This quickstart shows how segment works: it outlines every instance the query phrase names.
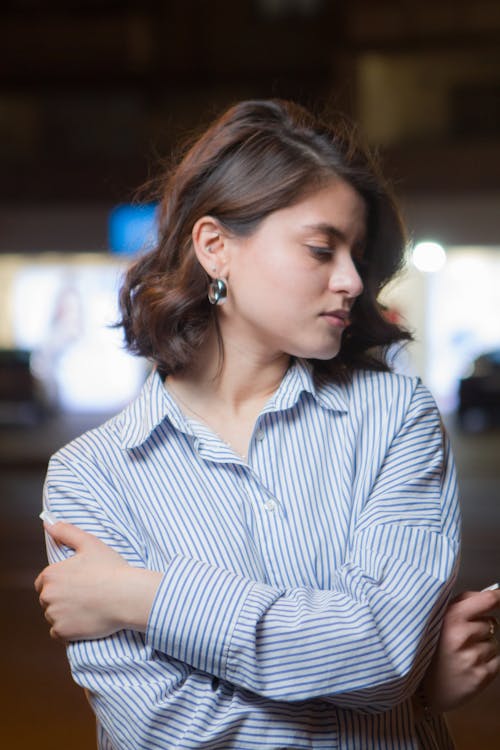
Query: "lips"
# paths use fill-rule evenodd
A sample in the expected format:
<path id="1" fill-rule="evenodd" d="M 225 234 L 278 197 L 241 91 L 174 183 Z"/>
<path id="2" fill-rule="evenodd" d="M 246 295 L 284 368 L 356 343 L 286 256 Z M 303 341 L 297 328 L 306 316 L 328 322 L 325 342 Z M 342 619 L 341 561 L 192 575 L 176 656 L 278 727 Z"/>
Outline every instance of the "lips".
<path id="1" fill-rule="evenodd" d="M 324 313 L 322 313 L 322 317 L 327 318 L 331 323 L 340 326 L 345 327 L 350 324 L 349 312 L 340 308 L 339 310 L 328 311 Z"/>

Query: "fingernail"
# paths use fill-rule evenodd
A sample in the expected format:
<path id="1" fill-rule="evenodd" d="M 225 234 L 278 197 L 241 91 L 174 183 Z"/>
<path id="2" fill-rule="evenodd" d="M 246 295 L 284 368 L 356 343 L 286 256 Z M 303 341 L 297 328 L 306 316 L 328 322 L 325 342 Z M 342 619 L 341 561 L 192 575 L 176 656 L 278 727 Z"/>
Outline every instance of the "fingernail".
<path id="1" fill-rule="evenodd" d="M 39 517 L 50 525 L 57 523 L 59 519 L 53 514 L 49 511 L 47 510 L 43 510 L 39 515 Z"/>
<path id="2" fill-rule="evenodd" d="M 485 591 L 490 591 L 497 590 L 500 588 L 500 584 L 499 583 L 495 583 L 491 585 L 482 590 Z"/>

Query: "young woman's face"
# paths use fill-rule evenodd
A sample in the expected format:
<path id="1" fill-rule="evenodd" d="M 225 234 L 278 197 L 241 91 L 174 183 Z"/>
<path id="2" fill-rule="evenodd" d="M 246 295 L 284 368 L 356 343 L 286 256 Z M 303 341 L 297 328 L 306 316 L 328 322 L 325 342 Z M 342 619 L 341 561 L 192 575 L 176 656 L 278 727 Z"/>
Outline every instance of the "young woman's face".
<path id="1" fill-rule="evenodd" d="M 345 181 L 335 180 L 294 205 L 270 214 L 250 237 L 229 239 L 227 272 L 229 293 L 227 304 L 220 309 L 222 329 L 248 346 L 260 348 L 272 356 L 282 353 L 299 357 L 325 359 L 335 356 L 340 348 L 342 335 L 349 322 L 349 312 L 363 285 L 355 265 L 363 253 L 366 225 L 366 205 L 360 195 Z"/>

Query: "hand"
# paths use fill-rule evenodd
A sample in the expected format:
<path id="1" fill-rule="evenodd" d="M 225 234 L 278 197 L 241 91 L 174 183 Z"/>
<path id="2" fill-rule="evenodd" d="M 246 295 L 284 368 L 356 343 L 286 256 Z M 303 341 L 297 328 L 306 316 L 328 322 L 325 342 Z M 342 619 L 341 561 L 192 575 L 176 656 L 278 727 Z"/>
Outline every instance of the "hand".
<path id="1" fill-rule="evenodd" d="M 484 689 L 500 672 L 499 646 L 494 634 L 498 624 L 493 615 L 494 611 L 500 608 L 500 591 L 469 592 L 460 595 L 451 602 L 445 614 L 438 647 L 422 683 L 423 690 L 429 707 L 435 714 L 455 709 Z"/>
<path id="2" fill-rule="evenodd" d="M 59 522 L 53 525 L 45 525 L 46 530 L 54 540 L 75 550 L 75 554 L 66 560 L 52 564 L 45 568 L 36 579 L 35 586 L 46 619 L 51 626 L 50 635 L 55 639 L 66 641 L 104 637 L 126 627 L 145 631 L 150 609 L 162 574 L 132 567 L 116 552 L 93 535 L 67 523 Z"/>

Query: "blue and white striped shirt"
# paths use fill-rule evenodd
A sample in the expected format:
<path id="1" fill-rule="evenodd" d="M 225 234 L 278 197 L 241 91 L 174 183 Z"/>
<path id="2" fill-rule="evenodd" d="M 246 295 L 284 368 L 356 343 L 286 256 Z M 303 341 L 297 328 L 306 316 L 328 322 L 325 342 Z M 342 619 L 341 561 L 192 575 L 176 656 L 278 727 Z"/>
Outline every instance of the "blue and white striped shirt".
<path id="1" fill-rule="evenodd" d="M 54 514 L 99 536 L 134 565 L 165 572 L 151 612 L 146 634 L 124 630 L 107 638 L 70 644 L 68 654 L 75 680 L 86 688 L 97 717 L 101 750 L 259 748 L 324 748 L 330 750 L 432 750 L 452 747 L 442 720 L 416 720 L 410 700 L 430 660 L 455 572 L 459 545 L 459 514 L 453 463 L 435 404 L 418 379 L 389 373 L 357 372 L 346 382 L 333 383 L 315 378 L 308 362 L 296 360 L 257 419 L 245 461 L 206 427 L 185 417 L 156 372 L 150 376 L 137 400 L 116 417 L 63 448 L 51 460 L 45 488 L 45 504 Z M 69 553 L 48 541 L 51 562 Z"/>

